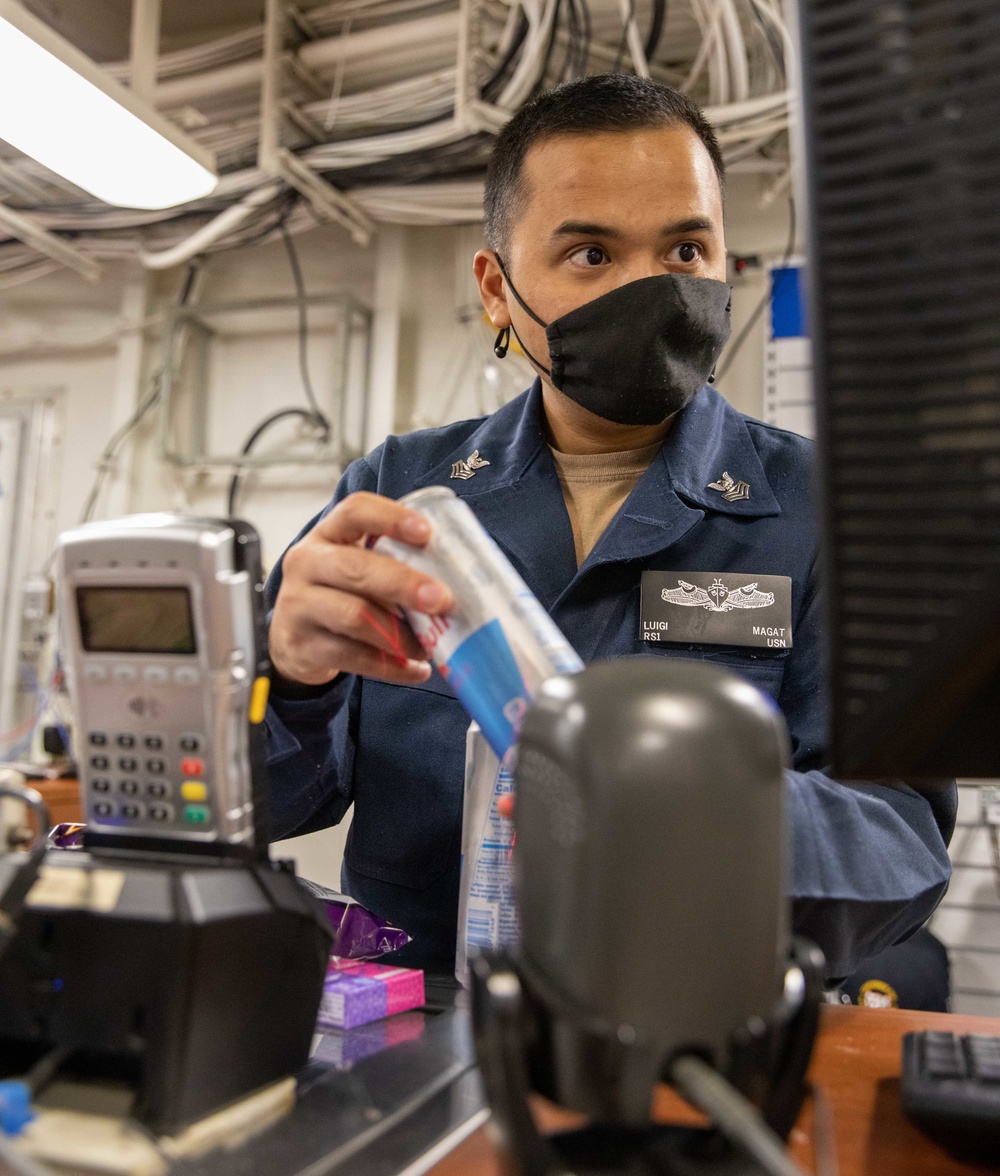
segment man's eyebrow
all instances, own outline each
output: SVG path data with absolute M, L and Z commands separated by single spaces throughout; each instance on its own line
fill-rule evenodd
M 593 222 L 577 221 L 564 221 L 551 234 L 552 239 L 569 236 L 600 237 L 611 239 L 621 239 L 624 235 L 622 230 Z M 683 233 L 689 233 L 703 231 L 714 231 L 716 225 L 710 219 L 703 217 L 691 217 L 663 226 L 660 231 L 660 235 L 665 237 Z
M 565 221 L 556 228 L 551 235 L 553 239 L 565 236 L 589 236 L 616 239 L 620 238 L 624 235 L 621 230 L 591 222 L 577 221 Z
M 661 236 L 671 236 L 681 233 L 689 233 L 703 231 L 714 231 L 716 226 L 711 219 L 703 217 L 692 217 L 664 226 L 661 230 Z

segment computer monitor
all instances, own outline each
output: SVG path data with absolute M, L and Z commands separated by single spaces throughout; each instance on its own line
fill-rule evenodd
M 1000 6 L 996 0 L 798 0 L 810 232 L 811 310 L 823 494 L 824 568 L 832 689 L 833 770 L 841 776 L 1000 776 Z

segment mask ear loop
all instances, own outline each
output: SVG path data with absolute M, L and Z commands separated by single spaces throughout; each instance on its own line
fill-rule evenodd
M 717 365 L 713 365 L 712 371 L 707 378 L 707 383 L 710 385 L 714 385 L 716 380 L 716 369 Z M 732 288 L 730 288 L 728 301 L 724 313 L 729 314 L 731 313 L 732 300 Z
M 513 325 L 501 330 L 497 337 L 494 347 L 494 351 L 498 358 L 504 358 L 509 348 L 510 334 L 512 330 L 525 355 L 533 363 L 551 379 L 551 370 L 542 364 L 528 351 Z M 503 276 L 522 309 L 537 323 L 544 328 L 548 326 L 523 300 L 510 278 L 499 254 L 494 251 L 494 255 Z

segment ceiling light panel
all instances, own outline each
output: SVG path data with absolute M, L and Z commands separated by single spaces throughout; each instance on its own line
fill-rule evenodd
M 112 205 L 143 209 L 160 209 L 183 204 L 209 195 L 218 183 L 213 156 L 130 91 L 109 77 L 99 66 L 13 0 L 0 0 L 0 138 L 92 195 Z

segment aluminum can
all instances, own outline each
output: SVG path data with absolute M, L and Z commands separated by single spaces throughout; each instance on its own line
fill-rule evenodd
M 406 618 L 425 651 L 479 727 L 501 761 L 517 739 L 522 716 L 544 680 L 554 675 L 582 671 L 582 661 L 468 506 L 449 487 L 433 486 L 416 491 L 399 500 L 430 523 L 432 537 L 422 550 L 382 536 L 373 548 L 447 584 L 456 601 L 450 614 L 438 617 L 406 609 Z

